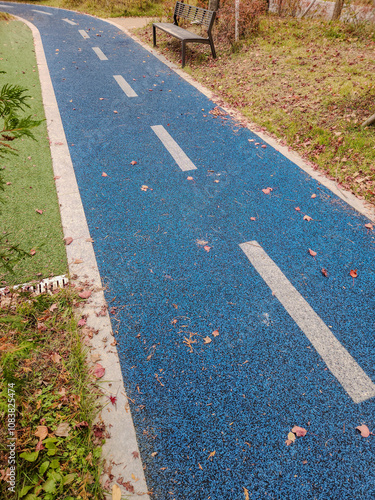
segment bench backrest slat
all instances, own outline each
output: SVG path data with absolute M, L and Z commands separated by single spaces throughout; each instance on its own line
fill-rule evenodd
M 175 7 L 174 18 L 179 17 L 187 20 L 192 23 L 203 25 L 209 30 L 211 29 L 216 13 L 217 12 L 207 10 L 202 8 L 193 6 L 177 1 Z

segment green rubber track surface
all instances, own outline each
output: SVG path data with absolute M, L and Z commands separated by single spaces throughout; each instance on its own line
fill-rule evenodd
M 11 155 L 0 159 L 0 165 L 5 182 L 5 190 L 0 196 L 3 201 L 0 206 L 0 231 L 9 233 L 9 243 L 17 244 L 28 253 L 35 249 L 35 254 L 16 265 L 13 276 L 0 267 L 0 286 L 13 285 L 67 273 L 67 262 L 60 216 L 49 145 L 46 121 L 32 130 L 36 141 L 29 138 L 19 139 L 12 143 L 17 150 L 17 156 Z M 32 34 L 29 28 L 21 22 L 13 20 L 9 21 L 0 21 L 0 70 L 7 72 L 0 75 L 0 87 L 7 83 L 19 85 L 27 90 L 29 108 L 24 111 L 23 116 L 31 115 L 36 120 L 45 118 Z

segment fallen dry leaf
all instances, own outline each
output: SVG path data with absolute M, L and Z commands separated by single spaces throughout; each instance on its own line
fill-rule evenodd
M 136 165 L 137 163 L 137 162 L 133 160 L 133 162 L 132 160 L 130 164 L 132 165 Z
M 60 424 L 54 432 L 56 436 L 61 437 L 68 437 L 71 429 L 68 423 L 66 422 L 64 422 Z
M 295 441 L 293 441 L 289 439 L 288 438 L 285 442 L 286 445 L 289 446 L 294 442 Z
M 78 258 L 74 260 L 73 264 L 78 264 L 83 263 L 83 260 Z
M 370 434 L 372 434 L 369 430 L 369 428 L 365 425 L 361 425 L 356 427 L 356 429 L 360 432 L 362 437 L 369 437 Z
M 105 368 L 99 363 L 97 363 L 94 368 L 94 370 L 93 372 L 96 378 L 98 379 L 102 377 L 105 373 Z
M 350 270 L 350 275 L 352 278 L 356 278 L 358 276 L 357 269 L 353 270 Z
M 193 177 L 189 176 L 188 175 L 187 180 L 193 180 Z
M 211 459 L 215 456 L 216 452 L 217 451 L 214 451 L 210 453 L 207 459 L 210 459 L 211 457 Z
M 244 486 L 243 488 L 244 490 L 245 500 L 249 500 L 249 495 L 248 491 Z
M 374 229 L 373 228 L 373 224 L 369 223 L 364 225 L 366 226 L 365 227 L 370 230 Z
M 142 191 L 147 191 L 148 190 L 148 186 L 146 185 L 142 185 L 141 188 Z
M 296 211 L 300 211 L 301 210 L 300 207 L 295 207 L 295 208 Z
M 303 428 L 298 426 L 294 426 L 292 429 L 292 433 L 296 434 L 297 437 L 304 437 L 306 435 L 307 431 L 307 430 Z
M 35 249 L 31 249 L 30 251 L 30 255 L 32 256 L 36 254 L 36 250 Z
M 61 359 L 61 357 L 58 353 L 54 352 L 51 356 L 51 360 L 55 363 L 57 364 L 60 363 Z
M 250 217 L 250 218 L 251 221 L 255 221 L 257 219 L 254 217 Z
M 265 194 L 270 194 L 273 190 L 274 189 L 270 187 L 266 187 L 268 188 L 262 189 L 262 192 Z
M 315 257 L 317 254 L 318 253 L 312 250 L 313 249 L 308 249 L 308 253 L 309 252 L 311 256 Z
M 120 487 L 116 484 L 114 484 L 112 488 L 112 500 L 121 500 L 122 494 Z
M 304 220 L 309 221 L 313 220 L 312 217 L 311 217 L 307 215 L 306 214 L 303 218 Z
M 316 198 L 316 194 L 312 194 L 311 197 L 312 199 Z
M 79 297 L 83 299 L 86 299 L 90 297 L 92 292 L 90 290 L 86 290 L 84 291 L 83 291 L 79 293 Z
M 36 212 L 41 215 L 43 214 L 43 210 L 36 209 Z
M 295 441 L 296 437 L 294 433 L 293 432 L 289 432 L 288 435 L 288 440 L 292 441 L 293 442 Z
M 81 318 L 78 322 L 78 326 L 80 327 L 86 325 L 86 320 L 85 318 Z
M 326 269 L 324 268 L 321 269 L 322 274 L 326 277 L 328 277 L 328 273 Z
M 205 344 L 208 344 L 212 342 L 212 339 L 209 337 L 207 336 L 203 339 Z
M 53 312 L 58 309 L 58 307 L 57 303 L 54 303 L 54 305 L 53 303 L 49 309 L 50 312 Z
M 69 245 L 73 242 L 73 238 L 71 237 L 65 237 L 64 239 L 65 245 Z
M 219 332 L 220 331 L 216 330 L 212 332 L 212 335 L 215 337 L 219 336 Z
M 108 173 L 107 175 L 104 171 L 102 174 L 102 177 L 107 177 L 108 175 Z
M 42 441 L 47 437 L 48 433 L 48 428 L 45 426 L 39 426 L 38 425 L 37 430 L 34 435 L 39 438 L 39 441 Z
M 210 246 L 206 245 L 203 247 L 205 251 L 209 252 L 211 248 Z

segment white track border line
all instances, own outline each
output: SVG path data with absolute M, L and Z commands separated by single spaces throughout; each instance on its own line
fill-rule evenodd
M 291 147 L 281 145 L 279 140 L 272 137 L 258 125 L 251 122 L 239 112 L 226 105 L 219 96 L 215 96 L 211 91 L 195 80 L 174 63 L 169 60 L 148 45 L 126 28 L 109 19 L 102 19 L 122 31 L 177 74 L 188 83 L 194 87 L 213 102 L 222 108 L 226 113 L 237 121 L 240 126 L 244 126 L 259 137 L 264 142 L 268 144 L 285 157 L 290 160 L 309 175 L 357 211 L 375 223 L 375 207 L 372 205 L 358 198 L 352 193 L 346 189 L 340 188 L 336 182 L 328 178 L 318 171 L 313 168 L 311 163 L 306 162 L 298 153 L 292 151 Z
M 55 182 L 60 206 L 61 220 L 65 237 L 73 237 L 73 242 L 66 247 L 70 275 L 78 275 L 77 282 L 89 282 L 94 290 L 81 313 L 87 316 L 87 325 L 99 331 L 90 342 L 90 352 L 101 356 L 100 363 L 106 370 L 101 387 L 108 396 L 105 400 L 106 404 L 100 415 L 110 435 L 103 447 L 103 456 L 106 460 L 106 466 L 114 477 L 114 483 L 119 476 L 132 483 L 136 491 L 132 494 L 123 489 L 123 495 L 131 499 L 150 500 L 141 459 L 135 459 L 133 453 L 137 452 L 140 457 L 136 436 L 128 401 L 125 393 L 117 349 L 109 344 L 114 340 L 109 315 L 96 317 L 95 312 L 100 312 L 106 303 L 92 243 L 88 240 L 90 236 L 62 123 L 47 64 L 39 31 L 33 24 L 18 16 L 13 17 L 26 24 L 31 30 L 34 38 L 35 50 L 47 123 L 54 174 L 59 177 Z M 115 407 L 109 401 L 110 394 L 118 398 Z M 132 478 L 132 474 L 139 479 L 135 483 Z M 75 264 L 76 259 L 82 260 L 82 263 Z

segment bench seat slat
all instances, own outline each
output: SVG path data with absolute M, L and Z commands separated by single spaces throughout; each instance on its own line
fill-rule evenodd
M 154 23 L 154 26 L 172 35 L 180 40 L 187 40 L 191 41 L 195 40 L 202 43 L 206 41 L 209 42 L 209 39 L 198 35 L 180 27 L 169 23 Z

